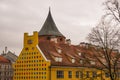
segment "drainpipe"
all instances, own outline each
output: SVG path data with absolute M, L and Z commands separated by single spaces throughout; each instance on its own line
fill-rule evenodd
M 50 77 L 50 80 L 51 80 L 51 66 L 49 67 L 50 69 L 50 75 L 49 73 Z
M 102 68 L 101 70 L 101 80 L 102 80 Z

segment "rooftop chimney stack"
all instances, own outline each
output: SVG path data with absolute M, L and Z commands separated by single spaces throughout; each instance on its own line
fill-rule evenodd
M 71 44 L 71 40 L 70 39 L 66 39 L 66 44 L 72 45 Z
M 5 48 L 5 55 L 7 52 L 7 45 Z

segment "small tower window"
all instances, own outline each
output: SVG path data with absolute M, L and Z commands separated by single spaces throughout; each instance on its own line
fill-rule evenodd
M 34 42 L 32 40 L 28 40 L 28 44 L 32 44 Z
M 52 39 L 48 36 L 47 39 L 48 40 Z
M 60 37 L 60 41 L 63 41 L 62 37 L 61 39 Z

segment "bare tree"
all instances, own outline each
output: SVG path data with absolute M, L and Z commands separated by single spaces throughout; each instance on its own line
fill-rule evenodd
M 101 64 L 108 72 L 111 80 L 117 80 L 118 76 L 119 76 L 118 73 L 118 68 L 120 68 L 120 67 L 117 66 L 120 66 L 119 62 L 120 58 L 119 60 L 120 55 L 119 52 L 114 52 L 115 49 L 119 49 L 120 47 L 120 0 L 106 0 L 104 4 L 106 7 L 106 12 L 104 16 L 103 16 L 101 21 L 97 26 L 93 28 L 91 32 L 88 36 L 89 37 L 87 37 L 89 41 L 93 44 L 100 46 L 101 48 L 100 52 L 97 52 L 99 53 L 94 55 L 97 57 L 96 58 Z M 103 54 L 102 55 L 101 57 L 97 55 L 99 54 L 99 55 Z M 105 57 L 102 57 L 103 55 Z
M 98 25 L 92 29 L 91 34 L 90 32 L 87 38 L 91 43 L 97 45 L 101 47 L 101 50 L 98 51 L 97 49 L 97 54 L 93 54 L 97 57 L 96 58 L 99 62 L 104 67 L 105 71 L 107 71 L 109 75 L 111 80 L 116 80 L 118 77 L 118 67 L 119 69 L 118 64 L 120 67 L 120 64 L 118 62 L 120 56 L 119 52 L 114 52 L 114 50 L 119 48 L 120 44 L 120 27 L 118 25 L 111 23 L 111 19 L 110 21 L 105 19 L 106 18 L 102 18 L 101 22 Z M 101 56 L 98 56 L 98 54 L 103 56 L 99 57 Z
M 106 0 L 106 2 L 104 3 L 106 7 L 106 14 L 105 15 L 110 18 L 114 19 L 115 22 L 119 22 L 120 24 L 120 0 Z

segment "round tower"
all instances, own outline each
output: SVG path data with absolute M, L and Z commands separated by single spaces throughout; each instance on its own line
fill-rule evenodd
M 40 29 L 38 36 L 39 34 L 39 42 L 42 41 L 54 41 L 56 43 L 65 43 L 65 36 L 60 32 L 56 26 L 56 25 L 52 17 L 50 9 L 49 8 L 49 12 L 45 22 L 42 27 L 41 30 Z

